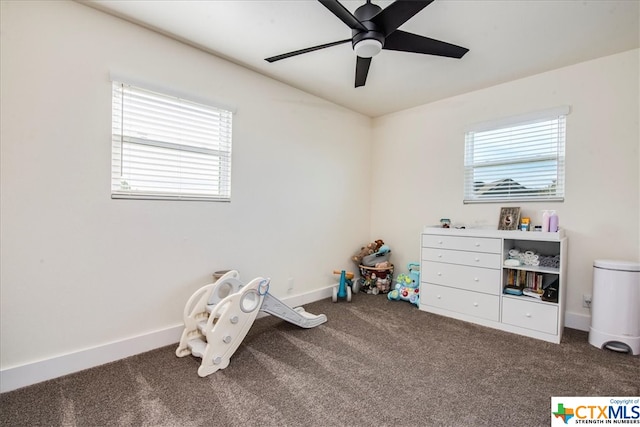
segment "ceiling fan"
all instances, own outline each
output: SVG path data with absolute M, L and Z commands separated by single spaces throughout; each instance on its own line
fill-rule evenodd
M 352 30 L 351 38 L 311 47 L 267 58 L 270 63 L 302 54 L 350 42 L 357 56 L 355 78 L 355 87 L 365 86 L 372 57 L 376 55 L 383 49 L 441 56 L 459 59 L 467 53 L 469 49 L 448 43 L 399 30 L 399 27 L 435 0 L 397 0 L 384 9 L 368 0 L 352 14 L 338 0 L 317 0 L 322 4 Z

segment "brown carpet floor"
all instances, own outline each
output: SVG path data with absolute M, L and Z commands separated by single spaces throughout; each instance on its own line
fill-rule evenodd
M 640 358 L 595 348 L 588 344 L 586 332 L 566 329 L 560 346 L 419 311 L 415 306 L 403 301 L 388 301 L 385 295 L 357 294 L 352 302 L 324 300 L 305 306 L 307 312 L 327 314 L 328 322 L 314 329 L 302 329 L 272 317 L 257 320 L 227 368 L 204 378 L 197 377 L 199 358 L 176 358 L 173 345 L 95 368 L 0 395 L 0 421 L 2 426 L 406 426 L 550 426 L 552 396 L 640 396 Z

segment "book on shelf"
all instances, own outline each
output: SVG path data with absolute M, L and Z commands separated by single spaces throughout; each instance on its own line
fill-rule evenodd
M 523 289 L 528 288 L 538 292 L 543 290 L 544 275 L 542 273 L 530 271 L 522 270 L 507 269 L 506 280 L 505 286 L 516 287 Z

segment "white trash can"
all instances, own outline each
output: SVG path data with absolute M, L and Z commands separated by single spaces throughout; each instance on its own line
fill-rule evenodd
M 626 352 L 636 355 L 640 354 L 640 263 L 636 262 L 611 260 L 595 260 L 593 274 L 593 290 L 591 308 L 591 326 L 589 332 L 589 344 L 599 348 L 605 348 L 620 352 Z

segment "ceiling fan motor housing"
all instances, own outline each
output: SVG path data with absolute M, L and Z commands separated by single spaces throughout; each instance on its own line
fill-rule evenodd
M 384 44 L 385 36 L 382 28 L 381 28 L 370 20 L 377 15 L 382 9 L 380 6 L 368 2 L 354 10 L 354 15 L 363 25 L 369 31 L 364 31 L 357 29 L 352 29 L 352 45 L 355 49 L 356 44 L 363 40 L 376 40 L 381 44 L 381 48 Z

